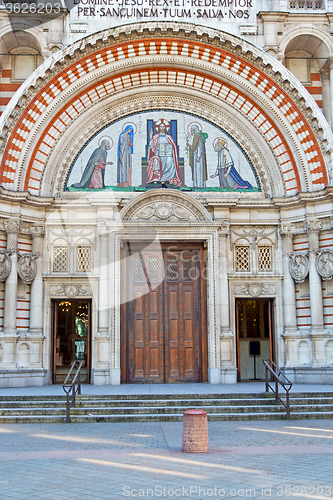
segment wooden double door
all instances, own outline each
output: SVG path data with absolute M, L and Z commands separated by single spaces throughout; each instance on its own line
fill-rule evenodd
M 123 295 L 121 334 L 121 362 L 122 382 L 135 383 L 203 382 L 207 380 L 206 292 L 204 273 L 204 251 L 201 244 L 184 245 L 153 245 L 146 247 L 128 245 L 122 263 L 123 285 L 122 289 Z

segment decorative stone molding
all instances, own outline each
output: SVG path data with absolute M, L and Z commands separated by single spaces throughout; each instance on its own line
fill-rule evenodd
M 180 220 L 187 221 L 192 220 L 196 220 L 195 216 L 192 213 L 173 204 L 163 202 L 153 204 L 149 207 L 144 208 L 137 212 L 133 218 L 139 220 L 141 219 L 146 220 L 163 220 L 167 221 Z
M 219 228 L 218 234 L 220 235 L 218 236 L 229 236 L 230 234 L 230 222 L 224 220 Z
M 18 263 L 17 272 L 23 283 L 27 284 L 31 284 L 35 278 L 37 273 L 37 266 L 36 259 L 42 254 L 37 253 L 33 254 L 29 253 L 18 253 Z
M 331 250 L 324 250 L 319 252 L 318 251 L 315 263 L 316 269 L 318 273 L 322 278 L 324 281 L 329 280 L 331 280 L 333 276 L 333 251 Z
M 292 253 L 288 255 L 290 259 L 289 262 L 289 270 L 290 274 L 296 283 L 303 283 L 305 280 L 309 272 L 309 262 L 308 257 L 303 254 L 299 253 Z
M 45 227 L 43 226 L 31 226 L 30 231 L 30 233 L 33 238 L 36 237 L 43 237 L 45 233 Z
M 85 285 L 69 283 L 62 283 L 64 284 L 49 285 L 49 296 L 55 296 L 59 297 L 60 296 L 70 298 L 74 298 L 78 296 L 91 297 L 93 296 L 93 289 L 89 285 Z
M 255 237 L 264 236 L 269 236 L 275 233 L 275 228 L 272 229 L 271 227 L 263 226 L 243 226 L 238 228 L 232 227 L 231 231 L 235 234 L 235 235 L 244 237 L 249 236 Z
M 6 221 L 4 221 L 4 228 L 7 234 L 15 234 L 19 232 L 20 231 L 20 227 L 21 225 L 19 220 L 14 219 L 10 219 Z
M 311 233 L 319 233 L 322 229 L 323 225 L 322 222 L 316 219 L 315 220 L 307 221 L 306 224 L 306 232 Z
M 196 200 L 191 196 L 183 192 L 179 192 L 174 190 L 156 189 L 143 194 L 134 199 L 125 206 L 120 213 L 118 219 L 123 220 L 146 220 L 171 222 L 172 221 L 211 221 L 211 217 L 204 207 Z
M 296 233 L 295 227 L 291 224 L 287 224 L 282 222 L 280 224 L 280 233 L 281 237 L 293 237 Z
M 0 250 L 0 282 L 4 282 L 10 273 L 11 271 L 12 265 L 11 261 L 10 256 L 14 252 L 10 251 Z
M 233 291 L 235 296 L 243 295 L 247 296 L 258 297 L 263 295 L 266 296 L 274 296 L 278 293 L 278 288 L 276 284 L 256 283 L 247 283 L 235 284 L 233 287 Z

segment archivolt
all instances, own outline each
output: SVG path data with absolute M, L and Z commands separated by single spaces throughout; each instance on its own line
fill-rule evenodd
M 284 89 L 258 66 L 216 45 L 187 39 L 148 37 L 105 46 L 96 51 L 89 47 L 85 49 L 88 54 L 71 64 L 51 78 L 32 99 L 17 121 L 7 142 L 1 166 L 2 184 L 5 188 L 30 190 L 34 194 L 41 193 L 41 184 L 46 166 L 54 148 L 63 135 L 67 134 L 73 122 L 82 115 L 89 117 L 88 109 L 107 99 L 120 98 L 124 93 L 146 88 L 153 91 L 163 87 L 168 91 L 179 88 L 204 95 L 211 100 L 218 100 L 222 105 L 231 107 L 253 126 L 269 146 L 279 166 L 287 194 L 292 195 L 300 191 L 321 189 L 328 183 L 325 162 L 315 135 L 304 114 Z

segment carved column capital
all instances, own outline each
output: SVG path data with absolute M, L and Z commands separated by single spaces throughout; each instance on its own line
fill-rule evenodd
M 219 236 L 223 236 L 225 237 L 229 236 L 230 232 L 230 222 L 228 221 L 223 221 L 218 230 L 218 234 Z
M 19 232 L 20 230 L 20 220 L 16 219 L 9 219 L 5 221 L 4 222 L 4 228 L 7 234 L 14 234 Z
M 323 82 L 324 80 L 329 81 L 330 77 L 330 73 L 328 68 L 323 68 L 325 69 L 321 69 L 320 72 L 321 81 Z
M 285 223 L 281 222 L 279 228 L 281 237 L 288 237 L 293 238 L 296 232 L 292 224 Z
M 322 229 L 323 225 L 322 222 L 316 219 L 312 219 L 314 220 L 307 220 L 306 223 L 306 231 L 309 233 L 314 233 L 319 234 L 319 233 Z
M 32 237 L 32 238 L 43 237 L 45 233 L 45 228 L 44 226 L 40 226 L 36 225 L 30 227 L 30 233 Z

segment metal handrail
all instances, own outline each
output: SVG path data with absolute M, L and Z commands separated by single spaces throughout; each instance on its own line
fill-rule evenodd
M 71 422 L 70 413 L 70 408 L 75 406 L 75 398 L 76 394 L 81 395 L 81 384 L 80 371 L 85 361 L 78 362 L 80 361 L 74 361 L 64 382 L 62 386 L 66 394 L 66 422 L 69 423 Z M 75 375 L 72 375 L 72 371 L 76 365 L 78 367 Z M 67 381 L 71 378 L 71 382 Z M 70 397 L 70 394 L 72 390 L 72 394 Z M 70 401 L 71 396 L 72 398 Z
M 289 380 L 284 374 L 278 366 L 270 359 L 264 360 L 262 360 L 266 368 L 266 392 L 269 392 L 270 388 L 275 395 L 275 400 L 276 404 L 280 403 L 286 408 L 287 420 L 290 420 L 290 405 L 289 392 L 291 389 L 293 384 Z M 283 401 L 279 395 L 279 383 L 286 392 L 286 402 Z M 273 379 L 273 383 L 275 380 L 275 390 L 269 383 L 269 372 Z

